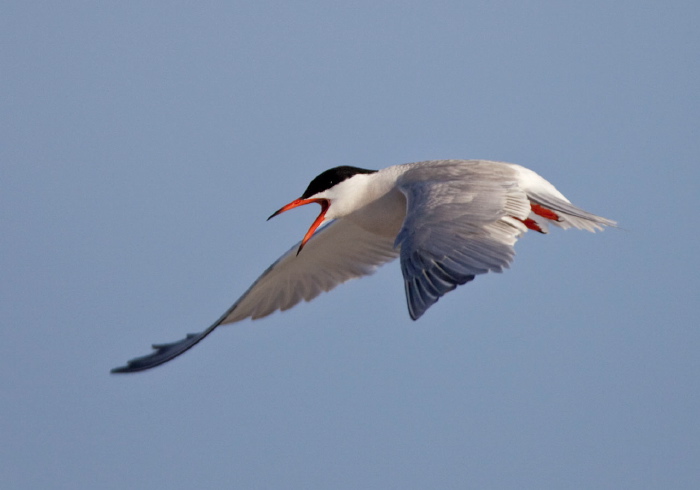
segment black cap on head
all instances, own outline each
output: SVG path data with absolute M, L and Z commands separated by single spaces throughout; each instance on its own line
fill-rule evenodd
M 325 171 L 312 180 L 306 190 L 301 197 L 301 199 L 306 199 L 317 193 L 324 191 L 345 180 L 357 174 L 367 174 L 376 173 L 377 171 L 348 166 L 340 166 Z

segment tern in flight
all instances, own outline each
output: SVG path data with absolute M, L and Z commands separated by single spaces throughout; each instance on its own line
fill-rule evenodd
M 322 173 L 312 180 L 301 197 L 280 208 L 268 219 L 299 206 L 317 202 L 322 210 L 301 241 L 272 264 L 228 310 L 206 330 L 173 343 L 153 345 L 154 353 L 128 361 L 126 366 L 113 369 L 112 373 L 126 373 L 147 370 L 175 358 L 197 344 L 220 325 L 264 317 L 278 310 L 288 310 L 303 300 L 308 301 L 348 280 L 373 273 L 381 265 L 399 257 L 410 318 L 417 320 L 443 295 L 472 280 L 479 274 L 502 271 L 513 260 L 515 241 L 528 230 L 546 233 L 550 224 L 566 229 L 572 227 L 593 232 L 616 222 L 587 212 L 573 205 L 553 185 L 533 171 L 515 164 L 480 160 L 436 160 L 392 166 L 378 171 L 346 166 L 335 167 Z

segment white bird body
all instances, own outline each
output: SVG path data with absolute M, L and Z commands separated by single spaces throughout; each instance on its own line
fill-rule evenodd
M 298 206 L 313 203 L 321 203 L 322 211 L 303 240 L 274 262 L 233 305 L 209 329 L 172 344 L 154 345 L 155 353 L 129 361 L 128 365 L 112 372 L 134 372 L 157 366 L 179 355 L 200 341 L 220 325 L 264 317 L 278 310 L 287 310 L 303 300 L 308 301 L 348 280 L 370 274 L 380 266 L 400 256 L 410 317 L 417 319 L 444 294 L 486 272 L 501 272 L 514 258 L 514 244 L 529 228 L 546 234 L 549 223 L 565 229 L 571 227 L 593 231 L 615 225 L 614 221 L 588 213 L 574 206 L 550 183 L 531 170 L 515 164 L 477 160 L 439 160 L 392 166 L 376 172 L 352 167 L 335 167 L 313 179 L 303 196 L 277 211 L 271 217 Z

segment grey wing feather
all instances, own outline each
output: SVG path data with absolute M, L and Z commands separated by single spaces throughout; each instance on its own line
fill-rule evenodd
M 308 301 L 350 279 L 370 274 L 383 264 L 397 257 L 398 251 L 394 249 L 392 240 L 366 231 L 349 221 L 342 220 L 331 223 L 321 229 L 309 240 L 301 254 L 297 255 L 298 243 L 271 265 L 235 303 L 215 322 L 208 329 L 196 334 L 191 334 L 177 342 L 153 345 L 154 353 L 130 360 L 127 365 L 113 369 L 111 373 L 128 373 L 146 370 L 162 364 L 182 354 L 202 340 L 220 325 L 239 321 L 248 318 L 262 318 L 276 311 L 289 309 L 303 300 Z
M 407 211 L 405 221 L 396 239 L 401 251 L 401 263 L 410 317 L 416 320 L 444 294 L 473 279 L 477 275 L 492 271 L 502 271 L 514 258 L 514 242 L 527 228 L 517 219 L 525 219 L 530 211 L 530 204 L 524 192 L 518 187 L 514 170 L 507 165 L 482 162 L 440 161 L 416 164 L 399 179 L 399 187 L 407 198 Z
M 331 223 L 320 230 L 311 238 L 301 253 L 297 255 L 298 243 L 266 270 L 228 312 L 221 323 L 225 324 L 239 321 L 249 317 L 255 319 L 264 317 L 278 310 L 287 310 L 302 301 L 309 301 L 323 292 L 329 291 L 347 280 L 371 274 L 381 265 L 396 258 L 398 254 L 391 239 L 373 234 L 347 220 L 339 220 Z

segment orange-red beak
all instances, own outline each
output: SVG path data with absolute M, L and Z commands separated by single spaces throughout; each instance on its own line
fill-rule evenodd
M 304 246 L 313 235 L 316 230 L 321 224 L 324 221 L 325 215 L 331 203 L 326 199 L 296 199 L 278 210 L 269 217 L 268 220 L 280 214 L 289 210 L 306 204 L 317 203 L 321 205 L 321 212 L 312 224 L 302 240 L 298 249 L 297 254 L 298 255 Z

